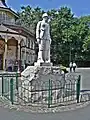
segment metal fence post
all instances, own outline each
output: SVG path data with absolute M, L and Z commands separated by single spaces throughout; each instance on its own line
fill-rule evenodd
M 4 80 L 2 75 L 2 97 L 4 94 Z
M 18 73 L 16 73 L 16 88 L 18 91 Z
M 79 75 L 77 82 L 77 91 L 76 89 L 77 93 L 76 92 L 77 95 L 77 103 L 79 103 L 80 90 L 80 82 L 81 76 Z
M 31 104 L 32 102 L 32 95 L 33 97 L 32 90 L 32 81 L 30 82 L 31 88 L 31 92 L 30 90 L 31 94 Z
M 48 98 L 48 107 L 49 109 L 52 102 L 52 94 L 51 96 L 52 92 L 52 83 L 50 82 L 52 82 L 49 78 L 49 85 Z
M 10 83 L 10 98 L 12 105 L 13 103 L 13 78 L 11 78 Z
M 52 79 L 51 81 L 51 105 L 52 103 Z

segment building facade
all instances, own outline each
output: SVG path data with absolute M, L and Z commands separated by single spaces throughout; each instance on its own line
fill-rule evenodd
M 18 19 L 18 15 L 13 11 L 9 8 L 7 6 L 4 0 L 4 3 L 3 0 L 0 0 L 0 70 L 9 70 L 14 71 L 19 68 L 20 69 L 25 68 L 25 66 L 30 65 L 32 65 L 34 63 L 36 55 L 35 52 L 35 34 L 25 28 L 21 27 L 20 25 L 16 25 L 16 20 Z

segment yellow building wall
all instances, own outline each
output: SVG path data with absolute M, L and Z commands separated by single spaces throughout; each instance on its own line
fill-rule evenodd
M 15 18 L 14 14 L 11 13 L 11 12 L 3 10 L 0 10 L 0 13 L 2 13 L 2 12 L 9 16 L 9 17 L 14 18 Z
M 0 10 L 0 18 L 3 23 L 12 24 L 10 23 L 15 24 L 15 18 L 14 14 L 11 13 L 11 12 L 3 10 Z

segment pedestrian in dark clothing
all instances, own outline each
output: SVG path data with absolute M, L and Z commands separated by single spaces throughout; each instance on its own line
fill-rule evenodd
M 72 69 L 73 65 L 71 61 L 69 65 L 70 71 L 71 73 L 72 71 Z
M 76 63 L 74 61 L 73 66 L 73 72 L 75 72 L 76 67 Z

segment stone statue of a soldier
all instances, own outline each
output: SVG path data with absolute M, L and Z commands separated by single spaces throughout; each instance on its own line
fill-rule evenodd
M 38 22 L 36 30 L 36 37 L 39 47 L 38 58 L 37 62 L 42 63 L 46 62 L 44 63 L 50 63 L 50 46 L 51 42 L 50 33 L 50 27 L 48 21 L 48 17 L 47 13 L 45 13 L 42 15 L 42 19 L 44 20 Z

